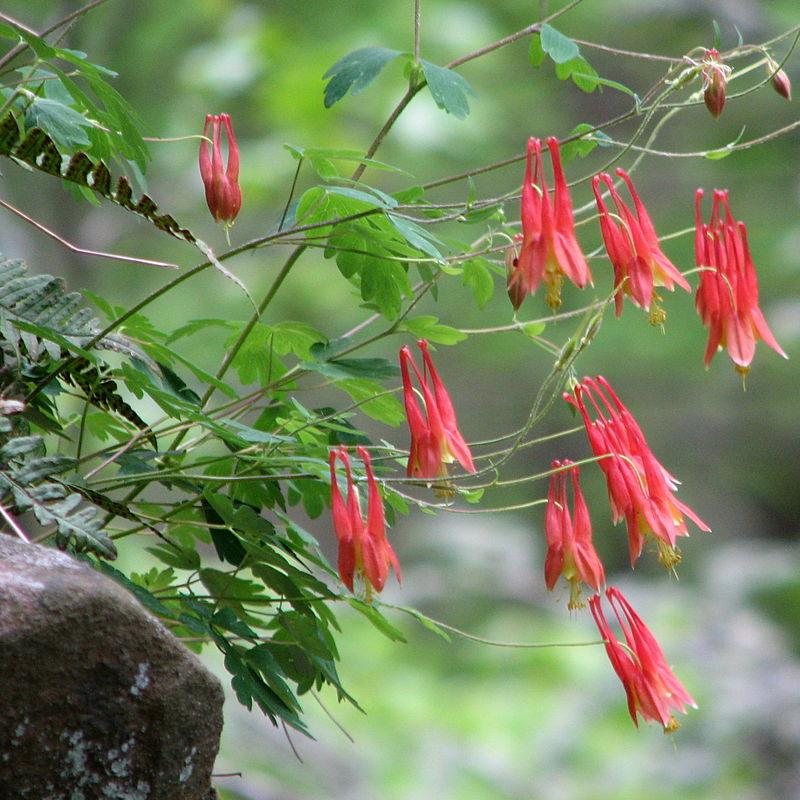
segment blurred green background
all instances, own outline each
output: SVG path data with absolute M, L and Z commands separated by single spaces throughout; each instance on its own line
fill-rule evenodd
M 706 372 L 702 362 L 706 335 L 687 295 L 667 296 L 666 336 L 627 303 L 621 320 L 609 317 L 578 370 L 607 375 L 637 417 L 655 453 L 684 482 L 680 494 L 714 529 L 685 542 L 679 582 L 667 576 L 650 554 L 630 573 L 622 528 L 612 529 L 600 470 L 583 470 L 597 543 L 613 584 L 620 585 L 657 635 L 677 673 L 700 704 L 675 737 L 665 737 L 657 726 L 632 727 L 617 678 L 600 648 L 498 649 L 462 640 L 447 643 L 399 616 L 408 644 L 390 644 L 363 620 L 343 615 L 341 678 L 367 714 L 321 699 L 356 742 L 348 741 L 311 696 L 305 701 L 315 740 L 291 736 L 303 762 L 297 761 L 283 733 L 229 699 L 218 772 L 243 774 L 218 780 L 226 800 L 333 798 L 528 799 L 791 798 L 800 796 L 800 646 L 798 373 L 800 241 L 800 137 L 795 133 L 721 160 L 647 158 L 634 175 L 661 234 L 691 226 L 694 189 L 728 187 L 734 214 L 747 223 L 761 286 L 761 305 L 790 362 L 760 344 L 745 393 L 725 353 Z M 404 90 L 401 67 L 394 63 L 361 95 L 324 110 L 321 75 L 343 54 L 369 44 L 409 50 L 412 42 L 412 1 L 260 2 L 209 0 L 110 0 L 69 31 L 65 42 L 121 74 L 115 84 L 142 116 L 146 135 L 168 137 L 200 132 L 205 113 L 230 112 L 242 150 L 243 209 L 232 235 L 237 243 L 265 232 L 280 219 L 296 163 L 282 145 L 366 148 Z M 411 606 L 482 637 L 519 642 L 589 641 L 597 635 L 586 613 L 567 615 L 565 590 L 548 595 L 543 586 L 541 508 L 504 515 L 411 514 L 391 531 L 407 579 L 386 589 L 383 599 Z M 477 94 L 465 122 L 443 114 L 425 92 L 415 99 L 377 154 L 424 182 L 520 153 L 528 136 L 564 135 L 580 122 L 598 123 L 628 108 L 629 98 L 611 90 L 589 94 L 556 79 L 551 66 L 530 68 L 525 39 L 462 68 Z M 800 22 L 796 0 L 677 2 L 587 0 L 556 24 L 570 37 L 672 56 L 712 43 L 714 18 L 722 28 L 722 47 L 766 41 Z M 454 349 L 441 348 L 436 360 L 454 396 L 466 438 L 487 439 L 521 426 L 552 359 L 518 332 L 471 338 Z M 3 194 L 9 201 L 81 246 L 171 260 L 188 267 L 197 260 L 189 249 L 107 204 L 97 209 L 75 202 L 47 176 L 25 174 L 7 160 L 3 165 Z M 540 3 L 520 0 L 422 0 L 422 55 L 440 65 L 537 20 Z M 0 218 L 1 250 L 123 305 L 144 296 L 167 278 L 155 270 L 74 256 L 6 213 Z M 767 87 L 731 104 L 715 122 L 702 106 L 682 113 L 664 129 L 656 147 L 687 151 L 723 146 L 745 127 L 747 140 L 796 120 L 798 110 Z M 303 319 L 334 337 L 362 319 L 350 287 L 330 261 L 308 252 L 270 308 L 271 319 Z M 153 144 L 147 185 L 156 202 L 221 251 L 225 240 L 205 209 L 193 142 Z M 247 305 L 234 285 L 207 271 L 189 285 L 180 305 L 170 298 L 148 309 L 166 328 L 200 316 L 246 317 Z M 452 279 L 436 305 L 429 297 L 419 310 L 458 328 L 504 325 L 513 318 L 499 278 L 493 300 L 480 312 L 458 279 Z M 582 48 L 598 73 L 642 92 L 660 73 L 660 65 Z M 263 292 L 287 253 L 276 248 L 256 251 L 229 263 L 257 296 Z M 38 30 L 80 5 L 65 0 L 4 0 L 3 11 Z M 508 475 L 544 470 L 552 458 L 588 455 L 582 435 L 527 450 Z M 478 196 L 497 196 L 520 184 L 521 166 L 516 165 L 477 177 Z M 690 235 L 666 242 L 666 252 L 682 270 L 694 266 Z M 484 501 L 492 506 L 542 497 L 547 486 L 538 482 Z M 590 174 L 606 161 L 608 149 L 567 166 L 570 180 Z M 545 434 L 574 424 L 559 403 L 539 430 Z M 460 182 L 432 194 L 434 201 L 462 200 L 468 188 Z M 599 295 L 611 288 L 608 263 L 593 260 Z M 332 537 L 326 516 L 308 525 L 329 548 Z M 521 319 L 547 315 L 539 296 L 526 302 Z M 365 423 L 370 431 L 403 445 L 405 434 Z M 587 251 L 600 242 L 594 225 L 580 229 Z M 404 182 L 372 173 L 367 177 L 391 191 Z M 396 336 L 373 353 L 392 357 L 402 342 Z M 191 354 L 205 367 L 215 368 L 211 347 Z M 800 84 L 800 56 L 794 55 L 785 69 Z M 574 193 L 576 207 L 591 200 L 586 181 Z M 583 304 L 586 298 L 568 289 L 565 309 Z M 122 554 L 129 564 L 142 558 L 136 550 Z M 509 220 L 519 214 L 516 202 L 507 204 Z M 300 189 L 316 181 L 304 170 Z

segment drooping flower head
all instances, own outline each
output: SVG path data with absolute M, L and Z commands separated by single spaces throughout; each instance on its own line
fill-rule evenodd
M 791 101 L 791 82 L 787 74 L 774 59 L 768 57 L 766 65 L 768 73 L 771 77 L 771 82 L 774 90 L 788 101 Z
M 515 247 L 509 259 L 511 267 L 508 278 L 508 293 L 516 310 L 526 296 L 535 292 L 542 281 L 548 286 L 546 300 L 550 308 L 557 308 L 561 303 L 560 294 L 564 276 L 568 277 L 579 289 L 591 282 L 591 274 L 585 257 L 576 238 L 571 197 L 567 186 L 560 159 L 559 141 L 552 136 L 546 141 L 552 159 L 555 191 L 551 202 L 542 164 L 541 141 L 535 138 L 529 139 L 528 144 L 521 203 L 522 243 L 518 257 Z
M 638 728 L 638 715 L 646 720 L 660 723 L 666 732 L 673 732 L 680 726 L 672 712 L 686 713 L 688 707 L 697 708 L 696 703 L 669 667 L 663 652 L 654 636 L 618 589 L 611 587 L 605 593 L 617 618 L 625 640 L 624 644 L 617 640 L 603 612 L 601 595 L 597 594 L 589 601 L 590 609 L 603 639 L 608 657 L 626 692 L 629 713 L 634 723 Z
M 231 225 L 239 212 L 242 200 L 240 188 L 238 184 L 239 168 L 239 153 L 229 114 L 206 115 L 204 130 L 199 153 L 199 165 L 208 207 L 215 220 Z M 223 125 L 227 139 L 228 155 L 227 168 L 223 167 L 221 145 Z M 209 153 L 209 127 L 211 131 L 211 153 Z
M 659 298 L 653 287 L 662 286 L 673 292 L 675 284 L 687 291 L 691 291 L 690 286 L 678 270 L 661 250 L 653 223 L 628 174 L 623 169 L 617 169 L 616 173 L 626 184 L 634 203 L 635 214 L 630 210 L 614 187 L 613 180 L 607 172 L 594 177 L 592 184 L 600 219 L 601 232 L 606 250 L 614 269 L 616 292 L 615 296 L 616 316 L 621 315 L 624 295 L 628 295 L 636 305 L 651 313 L 650 317 L 652 324 L 662 324 L 666 316 L 659 304 Z M 601 182 L 605 183 L 615 204 L 617 215 L 610 213 L 602 196 Z
M 718 118 L 723 111 L 726 101 L 726 87 L 732 68 L 724 63 L 716 49 L 707 49 L 700 68 L 703 83 L 704 101 L 707 108 L 714 118 Z
M 710 329 L 705 356 L 705 366 L 709 366 L 718 349 L 726 348 L 738 372 L 746 376 L 755 353 L 756 340 L 760 339 L 785 358 L 787 357 L 773 335 L 759 307 L 758 282 L 748 243 L 746 227 L 743 222 L 734 220 L 730 210 L 727 191 L 715 190 L 711 217 L 708 225 L 702 222 L 702 189 L 698 189 L 695 198 L 695 260 L 700 270 L 700 280 L 696 296 L 696 306 L 704 325 Z
M 574 394 L 564 393 L 564 399 L 578 409 L 583 419 L 591 449 L 606 477 L 613 522 L 626 519 L 631 566 L 641 554 L 646 536 L 650 535 L 657 545 L 661 562 L 670 570 L 681 560 L 676 544 L 677 537 L 689 535 L 684 516 L 688 517 L 703 531 L 711 530 L 691 509 L 675 497 L 678 482 L 655 458 L 637 422 L 604 378 L 598 376 L 596 380 L 587 377 L 575 387 Z
M 404 403 L 411 436 L 410 452 L 407 470 L 408 477 L 429 478 L 439 478 L 447 475 L 447 464 L 457 460 L 467 472 L 476 472 L 469 448 L 459 430 L 455 412 L 451 399 L 432 361 L 426 340 L 420 339 L 417 344 L 422 353 L 424 372 L 420 372 L 407 345 L 400 350 L 400 361 L 403 384 Z M 409 365 L 416 376 L 422 397 L 424 412 L 420 407 L 413 387 Z
M 552 461 L 551 468 L 558 471 L 551 474 L 545 518 L 545 533 L 547 544 L 545 563 L 545 580 L 548 590 L 553 589 L 559 577 L 563 575 L 570 585 L 570 599 L 568 605 L 570 609 L 584 607 L 581 598 L 581 582 L 598 592 L 605 580 L 604 569 L 593 545 L 590 516 L 579 482 L 579 468 L 570 461 Z M 570 476 L 573 490 L 573 510 L 571 515 L 567 500 L 567 489 L 568 475 Z
M 368 493 L 368 507 L 366 520 L 362 516 L 358 491 L 353 479 L 349 457 L 345 447 L 341 446 L 329 453 L 331 489 L 331 506 L 334 529 L 339 543 L 338 562 L 339 575 L 347 588 L 353 591 L 355 576 L 360 575 L 377 593 L 383 589 L 391 566 L 400 582 L 402 573 L 396 555 L 387 538 L 383 503 L 372 468 L 369 454 L 362 446 L 356 449 L 364 464 Z M 344 466 L 347 486 L 347 499 L 345 503 L 339 488 L 336 471 L 336 460 L 341 461 Z

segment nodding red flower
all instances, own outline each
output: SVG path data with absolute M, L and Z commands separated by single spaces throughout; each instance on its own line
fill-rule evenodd
M 650 318 L 653 325 L 662 324 L 667 315 L 659 305 L 660 298 L 654 291 L 654 286 L 662 286 L 673 292 L 675 284 L 687 291 L 692 290 L 680 272 L 662 252 L 653 223 L 628 174 L 623 169 L 617 168 L 616 173 L 626 184 L 634 203 L 635 215 L 624 202 L 614 187 L 612 178 L 606 172 L 594 177 L 592 184 L 600 219 L 601 232 L 606 250 L 614 268 L 616 292 L 615 296 L 616 316 L 621 315 L 624 294 L 628 295 L 634 303 L 647 311 L 651 311 Z M 606 184 L 616 207 L 616 216 L 612 216 L 603 199 L 600 187 L 601 180 Z
M 786 99 L 787 101 L 791 101 L 791 81 L 786 73 L 773 58 L 768 58 L 767 63 L 767 70 L 771 77 L 772 85 L 776 92 Z
M 459 430 L 455 412 L 449 395 L 432 361 L 426 340 L 420 339 L 417 344 L 423 354 L 424 374 L 419 371 L 407 345 L 401 349 L 400 354 L 405 409 L 411 436 L 410 452 L 407 470 L 408 477 L 429 478 L 443 477 L 447 475 L 447 464 L 457 460 L 467 473 L 476 471 L 469 448 Z M 413 388 L 409 365 L 415 374 L 420 387 L 425 413 L 421 410 Z
M 613 521 L 626 520 L 631 563 L 632 567 L 642 552 L 645 536 L 652 535 L 658 548 L 660 561 L 669 569 L 673 568 L 681 559 L 676 543 L 677 537 L 689 535 L 684 516 L 690 519 L 703 531 L 711 530 L 693 511 L 674 496 L 678 482 L 655 458 L 637 422 L 604 378 L 598 376 L 596 380 L 587 377 L 574 389 L 574 395 L 564 393 L 564 399 L 578 409 L 582 416 L 591 448 L 606 477 Z M 592 419 L 586 404 L 587 397 L 597 417 Z
M 611 587 L 605 593 L 618 620 L 625 639 L 624 644 L 615 637 L 603 612 L 601 596 L 597 594 L 589 602 L 590 609 L 603 639 L 608 657 L 626 692 L 629 713 L 634 723 L 638 728 L 638 714 L 645 720 L 660 723 L 668 734 L 681 727 L 671 711 L 686 713 L 688 707 L 697 708 L 697 704 L 670 668 L 655 637 L 618 589 Z
M 199 165 L 208 207 L 215 220 L 231 225 L 238 214 L 241 206 L 241 191 L 238 184 L 239 168 L 239 153 L 229 114 L 206 115 L 204 130 L 199 153 Z M 227 136 L 228 154 L 227 168 L 223 168 L 221 146 L 221 135 L 223 125 Z M 212 151 L 209 155 L 209 128 L 211 128 Z
M 364 464 L 368 490 L 368 508 L 366 520 L 362 516 L 358 491 L 353 480 L 349 457 L 345 447 L 341 446 L 329 453 L 331 489 L 331 506 L 334 529 L 339 543 L 338 564 L 339 575 L 349 590 L 353 591 L 355 575 L 359 575 L 378 592 L 383 589 L 391 566 L 400 582 L 402 573 L 396 555 L 387 538 L 383 503 L 372 469 L 369 453 L 362 447 L 358 447 L 357 451 Z M 346 503 L 339 489 L 336 472 L 336 459 L 344 464 L 347 486 L 347 498 Z M 368 597 L 371 590 L 367 584 Z
M 727 191 L 714 190 L 711 219 L 707 225 L 702 222 L 702 189 L 698 189 L 695 198 L 695 258 L 698 266 L 702 268 L 696 298 L 696 306 L 703 322 L 710 330 L 705 355 L 705 366 L 709 366 L 718 349 L 726 348 L 738 372 L 744 376 L 748 373 L 755 353 L 756 340 L 761 339 L 781 356 L 787 357 L 773 335 L 759 307 L 758 282 L 748 243 L 746 227 L 743 222 L 734 220 L 730 211 Z
M 700 68 L 703 83 L 704 99 L 705 104 L 710 113 L 717 119 L 723 111 L 726 100 L 726 87 L 732 68 L 724 64 L 717 49 L 707 49 Z
M 555 187 L 554 197 L 551 201 L 543 170 L 540 139 L 529 138 L 521 202 L 522 246 L 517 257 L 515 244 L 511 249 L 509 259 L 508 293 L 515 310 L 519 307 L 526 296 L 535 292 L 542 281 L 548 285 L 546 300 L 551 309 L 561 305 L 561 287 L 565 274 L 579 289 L 592 281 L 588 264 L 576 238 L 571 197 L 565 179 L 560 158 L 559 142 L 554 136 L 546 140 L 552 162 Z M 531 162 L 535 157 L 535 169 Z
M 581 581 L 597 592 L 605 581 L 604 568 L 593 546 L 590 516 L 579 482 L 579 468 L 570 461 L 552 461 L 551 468 L 560 470 L 551 474 L 545 518 L 545 533 L 547 544 L 547 552 L 545 560 L 545 583 L 551 591 L 562 574 L 570 584 L 570 599 L 568 605 L 570 609 L 584 607 L 581 597 Z M 570 474 L 573 490 L 573 512 L 571 516 L 567 500 L 567 478 Z

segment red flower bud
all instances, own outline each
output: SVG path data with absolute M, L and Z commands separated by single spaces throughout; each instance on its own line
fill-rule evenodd
M 207 115 L 200 147 L 199 158 L 200 173 L 204 184 L 207 204 L 215 220 L 224 222 L 228 225 L 232 224 L 239 212 L 241 205 L 241 191 L 238 184 L 239 164 L 239 153 L 229 114 L 218 115 Z M 221 146 L 221 126 L 224 125 L 227 137 L 228 151 L 227 167 L 223 169 Z M 209 155 L 208 129 L 211 128 L 212 151 Z
M 731 68 L 721 61 L 718 51 L 714 49 L 706 50 L 706 54 L 702 62 L 701 73 L 703 79 L 704 97 L 705 104 L 711 114 L 716 118 L 720 116 L 724 108 L 726 100 L 726 87 Z
M 776 92 L 789 101 L 791 100 L 791 82 L 788 76 L 784 70 L 780 69 L 778 64 L 774 60 L 770 58 L 767 63 L 767 68 L 771 78 L 772 85 Z

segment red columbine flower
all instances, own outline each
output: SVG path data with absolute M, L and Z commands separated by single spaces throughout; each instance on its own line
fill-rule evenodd
M 334 528 L 339 543 L 338 570 L 343 583 L 353 592 L 354 575 L 360 575 L 379 593 L 383 588 L 391 566 L 400 582 L 401 572 L 396 555 L 387 538 L 383 504 L 372 469 L 369 453 L 360 446 L 357 451 L 363 462 L 368 485 L 368 508 L 366 521 L 362 516 L 358 492 L 353 480 L 348 453 L 344 445 L 330 452 L 329 459 L 331 486 L 331 505 Z M 336 462 L 337 458 L 344 464 L 347 484 L 347 499 L 346 504 L 337 485 Z
M 737 371 L 743 375 L 747 374 L 754 356 L 756 339 L 761 339 L 781 356 L 787 357 L 774 337 L 759 307 L 758 282 L 748 244 L 746 227 L 743 222 L 734 220 L 730 211 L 727 191 L 715 190 L 711 218 L 708 225 L 703 224 L 701 207 L 703 190 L 698 188 L 695 200 L 695 258 L 698 266 L 702 268 L 696 298 L 696 306 L 703 322 L 710 330 L 705 356 L 705 366 L 709 366 L 717 350 L 726 347 Z
M 722 62 L 719 52 L 715 49 L 708 49 L 701 63 L 701 74 L 703 82 L 704 102 L 710 113 L 716 118 L 720 116 L 724 108 L 726 100 L 726 87 L 732 68 Z
M 403 383 L 404 401 L 411 437 L 410 454 L 407 469 L 407 476 L 422 478 L 436 478 L 447 476 L 447 464 L 457 460 L 467 472 L 476 472 L 470 451 L 459 430 L 451 399 L 434 366 L 428 350 L 428 342 L 421 338 L 417 343 L 422 353 L 425 374 L 421 373 L 413 359 L 407 345 L 400 350 L 400 359 Z M 419 383 L 425 410 L 424 416 L 420 408 L 412 384 L 409 363 Z
M 568 605 L 570 609 L 584 607 L 581 598 L 581 581 L 598 592 L 605 579 L 603 566 L 593 546 L 590 516 L 579 482 L 579 468 L 570 461 L 552 461 L 551 468 L 556 469 L 563 468 L 551 475 L 545 519 L 545 534 L 547 542 L 547 552 L 545 560 L 545 579 L 548 590 L 553 589 L 559 577 L 563 575 L 570 582 L 570 599 Z M 571 476 L 573 491 L 573 513 L 571 516 L 567 500 L 567 474 Z
M 669 570 L 679 563 L 680 555 L 676 545 L 676 537 L 689 535 L 683 515 L 688 517 L 703 531 L 711 530 L 693 511 L 674 497 L 678 482 L 653 455 L 638 424 L 605 379 L 599 376 L 596 380 L 587 377 L 575 387 L 574 395 L 564 393 L 564 400 L 578 408 L 582 416 L 591 448 L 606 477 L 614 524 L 624 517 L 627 524 L 630 556 L 632 567 L 642 552 L 645 535 L 652 535 L 659 549 L 659 559 Z M 597 418 L 592 420 L 584 398 L 588 398 Z
M 552 159 L 555 188 L 554 197 L 551 203 L 542 164 L 540 139 L 529 138 L 521 202 L 522 246 L 517 258 L 514 245 L 509 256 L 510 270 L 508 278 L 508 292 L 515 309 L 520 306 L 526 295 L 534 293 L 543 280 L 548 286 L 546 301 L 551 308 L 557 308 L 561 303 L 561 287 L 565 274 L 579 289 L 592 282 L 589 267 L 575 235 L 572 202 L 561 165 L 558 139 L 551 137 L 546 141 Z M 535 170 L 532 166 L 532 158 L 535 154 Z
M 770 75 L 773 89 L 788 101 L 791 101 L 791 81 L 786 73 L 773 58 L 768 58 L 767 63 L 767 70 Z
M 199 164 L 208 206 L 215 220 L 224 222 L 228 225 L 232 224 L 239 212 L 241 205 L 241 192 L 238 184 L 239 166 L 239 153 L 229 114 L 206 115 L 203 137 L 200 145 Z M 228 157 L 227 168 L 223 169 L 221 146 L 221 128 L 224 124 L 228 145 Z M 207 140 L 208 134 L 211 126 L 212 152 L 209 156 L 209 144 Z
M 626 692 L 629 712 L 634 724 L 638 726 L 638 714 L 645 720 L 659 722 L 666 732 L 673 732 L 680 726 L 672 714 L 673 709 L 686 714 L 686 707 L 698 708 L 696 703 L 669 667 L 664 654 L 654 636 L 618 589 L 611 587 L 605 592 L 618 620 L 625 639 L 624 644 L 616 639 L 603 613 L 601 597 L 598 593 L 589 601 L 590 609 L 603 639 L 608 657 Z
M 691 291 L 689 284 L 662 251 L 652 221 L 629 176 L 623 169 L 617 169 L 616 173 L 626 183 L 634 203 L 636 215 L 630 210 L 614 187 L 612 178 L 606 173 L 595 176 L 592 184 L 600 219 L 601 232 L 606 250 L 614 268 L 616 292 L 615 296 L 616 316 L 622 313 L 623 293 L 628 295 L 639 306 L 649 312 L 653 306 L 650 316 L 653 325 L 662 324 L 667 315 L 659 305 L 660 298 L 654 291 L 654 286 L 663 286 L 671 292 L 676 284 L 687 291 Z M 606 184 L 616 207 L 617 215 L 612 217 L 603 199 L 600 184 L 601 180 Z

